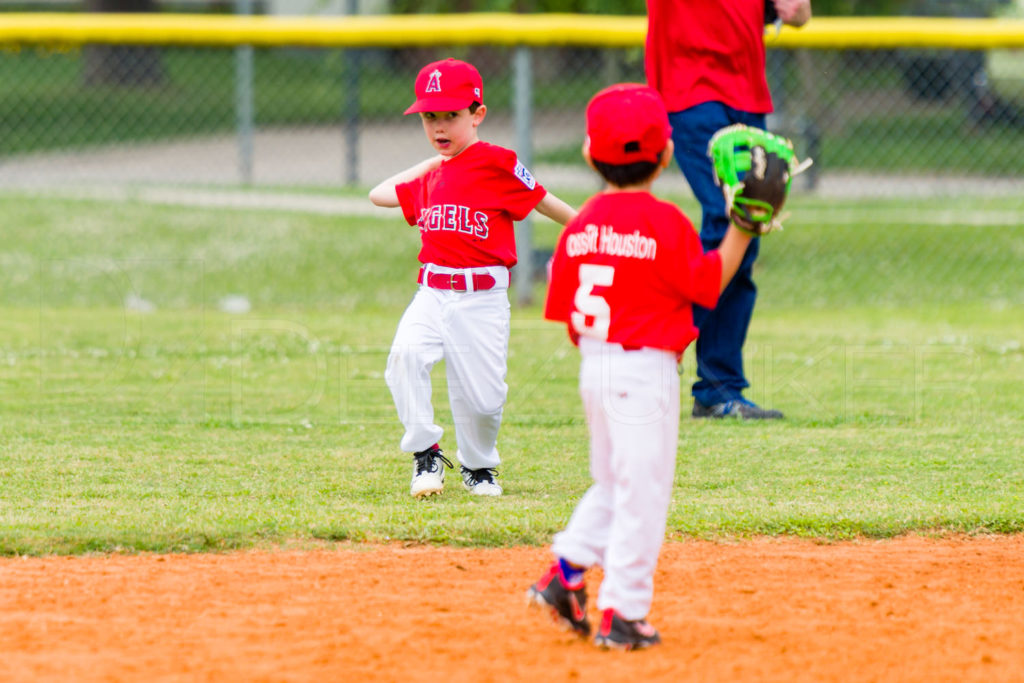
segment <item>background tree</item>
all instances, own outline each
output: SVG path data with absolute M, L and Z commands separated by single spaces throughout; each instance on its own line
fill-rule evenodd
M 394 0 L 392 10 L 397 13 L 439 13 L 472 11 L 493 12 L 555 12 L 622 15 L 641 15 L 646 13 L 646 0 Z M 820 16 L 886 16 L 912 14 L 961 16 L 986 15 L 995 6 L 1006 4 L 1007 0 L 812 0 L 814 14 Z

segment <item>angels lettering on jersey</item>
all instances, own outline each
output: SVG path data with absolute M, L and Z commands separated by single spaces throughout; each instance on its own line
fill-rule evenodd
M 396 186 L 396 191 L 406 222 L 419 228 L 422 246 L 419 256 L 421 262 L 457 268 L 499 265 L 512 268 L 517 262 L 514 222 L 525 218 L 545 196 L 546 190 L 519 161 L 514 151 L 478 140 L 455 156 L 442 161 L 440 165 L 419 177 Z
M 444 231 L 461 233 L 484 241 L 489 235 L 488 214 L 484 211 L 460 204 L 444 203 L 420 208 L 416 223 L 422 232 Z M 515 158 L 512 174 L 524 187 L 531 191 L 537 189 L 537 181 L 519 159 Z
M 431 231 L 455 231 L 483 239 L 488 238 L 488 215 L 482 211 L 474 211 L 470 207 L 456 204 L 443 204 L 422 208 L 416 224 L 422 232 Z

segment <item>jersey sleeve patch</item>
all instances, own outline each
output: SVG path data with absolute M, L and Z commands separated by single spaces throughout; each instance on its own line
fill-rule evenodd
M 514 174 L 528 189 L 533 190 L 536 186 L 536 181 L 528 169 L 517 159 L 514 170 Z

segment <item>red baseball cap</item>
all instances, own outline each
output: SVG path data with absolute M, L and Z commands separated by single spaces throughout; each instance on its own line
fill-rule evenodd
M 645 85 L 633 83 L 621 83 L 601 90 L 589 102 L 586 113 L 587 133 L 591 158 L 604 163 L 620 165 L 643 161 L 656 163 L 671 134 L 667 111 L 662 98 L 656 90 Z
M 405 114 L 424 112 L 437 112 L 458 111 L 467 107 L 474 102 L 483 102 L 483 88 L 482 79 L 477 69 L 472 64 L 451 58 L 426 65 L 419 73 L 415 83 L 416 102 L 406 110 Z

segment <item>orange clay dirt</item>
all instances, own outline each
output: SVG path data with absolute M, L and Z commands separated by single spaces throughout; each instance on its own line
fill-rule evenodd
M 479 549 L 390 545 L 341 545 L 302 551 L 258 551 L 208 555 L 165 555 L 17 558 L 0 560 L 0 681 L 76 681 L 615 681 L 1018 681 L 1024 679 L 1024 536 L 932 539 L 919 537 L 822 545 L 795 539 L 759 539 L 734 543 L 689 541 L 666 543 L 659 562 L 651 621 L 661 630 L 663 646 L 635 653 L 604 652 L 555 627 L 544 612 L 526 609 L 525 588 L 546 570 L 550 558 L 544 548 Z M 587 574 L 592 595 L 601 578 L 596 570 Z

